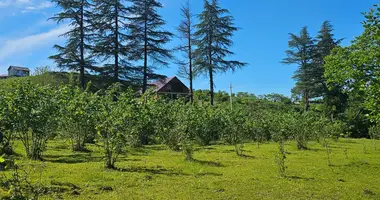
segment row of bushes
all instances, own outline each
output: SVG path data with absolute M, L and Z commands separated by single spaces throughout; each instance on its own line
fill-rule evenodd
M 243 105 L 238 105 L 233 108 L 222 106 L 211 106 L 200 103 L 191 104 L 181 100 L 169 101 L 162 99 L 155 100 L 152 95 L 147 94 L 142 97 L 136 97 L 132 90 L 123 91 L 118 83 L 106 90 L 95 93 L 78 88 L 75 84 L 63 86 L 40 86 L 33 84 L 26 80 L 16 80 L 9 82 L 9 86 L 0 88 L 0 126 L 2 146 L 1 153 L 11 153 L 12 142 L 17 138 L 24 144 L 27 156 L 31 159 L 40 159 L 46 148 L 46 144 L 49 139 L 58 138 L 70 139 L 73 151 L 86 151 L 86 143 L 95 142 L 104 148 L 105 163 L 107 168 L 114 168 L 118 155 L 124 152 L 126 146 L 138 147 L 144 145 L 161 143 L 176 151 L 184 151 L 187 159 L 192 160 L 193 145 L 208 145 L 219 140 L 235 146 L 235 150 L 238 155 L 242 155 L 243 143 L 248 140 L 255 141 L 259 144 L 272 139 L 279 142 L 289 139 L 297 140 L 298 149 L 306 149 L 308 140 L 324 141 L 325 138 L 338 138 L 342 131 L 342 124 L 338 122 L 332 122 L 321 116 L 311 113 L 302 113 L 291 111 L 281 113 L 265 110 L 252 110 Z M 373 128 L 374 135 L 377 129 Z

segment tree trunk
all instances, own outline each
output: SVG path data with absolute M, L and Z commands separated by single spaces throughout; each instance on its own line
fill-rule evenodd
M 209 69 L 210 87 L 210 103 L 212 107 L 214 104 L 214 84 L 213 75 L 213 71 L 211 67 Z
M 84 0 L 82 0 L 81 3 L 81 11 L 80 28 L 80 41 L 81 39 L 80 48 L 80 84 L 83 89 L 85 88 L 84 71 L 85 71 L 84 50 Z
M 143 84 L 142 93 L 144 94 L 146 92 L 147 88 L 147 68 L 148 62 L 147 58 L 148 54 L 148 49 L 147 32 L 147 10 L 146 6 L 148 5 L 145 5 L 145 9 L 144 20 L 145 20 L 144 25 L 144 61 L 143 78 Z
M 192 17 L 188 16 L 188 26 L 189 24 L 188 31 L 188 42 L 189 64 L 189 72 L 190 90 L 190 100 L 192 104 L 194 99 L 193 94 L 193 77 L 192 60 L 192 43 L 191 38 L 192 40 L 191 27 L 191 18 Z
M 306 90 L 304 93 L 304 98 L 305 110 L 307 113 L 310 109 L 310 103 L 309 96 L 309 92 Z
M 118 14 L 118 1 L 116 0 L 115 3 L 115 39 L 114 39 L 115 44 L 114 61 L 115 63 L 114 68 L 114 78 L 117 83 L 119 80 L 119 31 Z

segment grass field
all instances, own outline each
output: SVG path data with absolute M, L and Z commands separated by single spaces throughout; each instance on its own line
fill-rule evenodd
M 44 156 L 45 162 L 33 162 L 20 158 L 18 165 L 30 172 L 30 178 L 35 182 L 39 182 L 50 190 L 42 199 L 185 199 L 331 199 L 380 199 L 380 150 L 375 150 L 372 140 L 341 139 L 338 143 L 332 141 L 332 166 L 328 166 L 327 158 L 325 149 L 318 143 L 309 143 L 310 150 L 298 151 L 294 142 L 290 142 L 286 144 L 287 157 L 286 161 L 287 169 L 287 178 L 280 178 L 274 158 L 278 146 L 274 143 L 262 144 L 259 150 L 256 144 L 246 144 L 245 149 L 245 157 L 237 157 L 232 146 L 217 145 L 197 148 L 194 154 L 195 162 L 186 162 L 182 153 L 168 150 L 163 146 L 150 146 L 137 150 L 130 150 L 127 156 L 121 156 L 117 166 L 120 170 L 104 170 L 102 156 L 99 147 L 89 145 L 90 153 L 74 153 L 69 150 L 70 146 L 62 141 L 54 141 L 49 143 L 48 149 Z M 17 144 L 16 152 L 23 154 L 21 145 Z

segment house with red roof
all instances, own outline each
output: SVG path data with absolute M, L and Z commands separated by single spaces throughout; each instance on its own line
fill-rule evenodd
M 149 87 L 153 89 L 157 96 L 164 96 L 168 97 L 172 99 L 176 99 L 180 97 L 188 97 L 192 94 L 190 94 L 190 89 L 182 82 L 176 77 L 172 77 L 170 78 L 162 79 L 150 84 L 149 83 Z

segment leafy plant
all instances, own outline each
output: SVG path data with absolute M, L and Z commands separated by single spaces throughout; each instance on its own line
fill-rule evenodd
M 115 163 L 117 160 L 119 155 L 123 152 L 123 148 L 127 145 L 128 139 L 130 139 L 132 135 L 136 134 L 137 131 L 134 126 L 134 106 L 136 103 L 133 97 L 133 93 L 130 91 L 126 93 L 120 93 L 120 84 L 115 84 L 109 88 L 106 92 L 105 96 L 98 97 L 97 105 L 99 106 L 97 112 L 97 124 L 96 129 L 98 133 L 97 136 L 98 140 L 103 147 L 105 159 L 105 168 L 110 169 L 115 169 Z
M 96 121 L 97 101 L 96 96 L 92 93 L 88 92 L 90 85 L 89 83 L 86 90 L 84 90 L 75 85 L 63 87 L 60 94 L 60 121 L 59 125 L 64 138 L 69 138 L 71 142 L 73 151 L 85 151 L 86 149 L 85 145 L 89 140 L 93 140 L 95 137 L 96 129 L 95 131 Z
M 376 125 L 369 128 L 369 134 L 370 136 L 373 141 L 373 145 L 375 150 L 377 150 L 376 144 L 376 140 L 379 140 L 380 138 L 380 126 L 378 125 Z
M 12 133 L 17 135 L 24 145 L 28 157 L 35 160 L 40 159 L 45 149 L 47 140 L 51 137 L 54 131 L 57 127 L 57 115 L 58 105 L 56 97 L 58 92 L 49 86 L 40 86 L 31 84 L 29 81 L 18 81 L 18 80 L 11 83 L 11 90 L 6 91 L 3 97 L 5 103 L 4 110 L 7 114 L 7 119 L 11 125 L 9 128 Z

